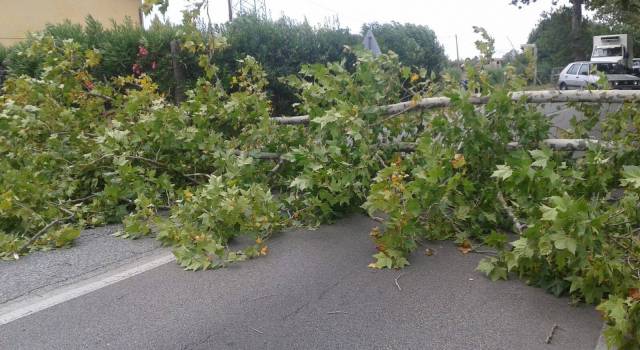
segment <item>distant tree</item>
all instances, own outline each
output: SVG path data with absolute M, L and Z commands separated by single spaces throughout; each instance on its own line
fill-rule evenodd
M 640 0 L 591 0 L 591 6 L 597 10 L 596 15 L 597 18 L 612 26 L 633 26 L 637 28 L 640 27 Z
M 572 5 L 571 10 L 570 45 L 572 49 L 573 57 L 574 60 L 580 60 L 585 59 L 584 53 L 580 46 L 580 41 L 584 34 L 582 26 L 583 18 L 583 5 L 589 5 L 592 0 L 569 0 Z M 521 5 L 528 5 L 531 3 L 536 2 L 536 0 L 511 0 L 511 4 L 521 7 Z M 551 0 L 552 4 L 557 4 L 559 0 Z
M 442 44 L 440 44 L 434 31 L 427 26 L 411 24 L 401 24 L 396 22 L 382 24 L 376 23 L 363 24 L 362 31 L 363 36 L 370 29 L 371 29 L 382 51 L 385 52 L 389 50 L 393 51 L 398 55 L 401 62 L 406 65 L 426 68 L 430 71 L 440 72 L 444 67 L 447 61 Z
M 634 41 L 635 57 L 640 56 L 640 0 L 591 0 L 600 4 L 595 14 L 595 18 L 599 21 L 606 24 L 613 32 L 630 34 Z
M 596 12 L 596 17 L 611 28 L 618 28 L 622 29 L 626 32 L 640 32 L 640 0 L 569 0 L 571 4 L 571 47 L 573 51 L 573 59 L 578 60 L 585 58 L 580 46 L 580 38 L 582 38 L 584 29 L 583 6 L 588 9 Z M 520 7 L 538 1 L 536 0 L 511 0 L 512 4 Z M 557 4 L 559 0 L 551 0 L 552 4 Z
M 566 33 L 571 30 L 572 9 L 568 7 L 561 7 L 553 11 L 543 13 L 539 22 L 529 35 L 528 43 L 536 44 L 538 51 L 538 76 L 543 81 L 548 81 L 552 68 L 557 67 L 564 66 L 575 59 L 577 50 L 581 59 L 589 56 L 592 48 L 592 36 L 610 33 L 609 29 L 604 25 L 588 20 L 583 20 L 583 27 L 581 31 L 580 37 L 575 40 L 575 45 L 571 46 L 567 45 Z

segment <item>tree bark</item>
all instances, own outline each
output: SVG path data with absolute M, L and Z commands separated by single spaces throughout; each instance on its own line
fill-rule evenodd
M 603 141 L 595 139 L 543 139 L 541 143 L 556 151 L 584 151 L 588 150 L 590 146 L 600 146 L 606 149 L 611 149 L 616 146 L 613 142 Z M 245 151 L 235 150 L 234 155 L 241 156 L 262 160 L 272 160 L 281 162 L 285 161 L 281 154 L 269 152 L 251 151 Z M 401 142 L 390 144 L 379 144 L 377 148 L 394 152 L 411 153 L 416 152 L 417 144 L 414 142 Z M 507 144 L 507 149 L 512 150 L 516 150 L 522 146 L 516 142 L 511 142 Z M 280 167 L 278 166 L 271 171 L 274 172 Z
M 185 76 L 184 67 L 179 63 L 180 43 L 176 40 L 172 40 L 170 43 L 170 48 L 172 60 L 172 66 L 174 75 L 175 85 L 174 98 L 177 105 L 184 101 L 185 97 Z
M 636 102 L 640 101 L 640 90 L 571 90 L 567 91 L 553 90 L 544 90 L 540 91 L 528 91 L 514 92 L 510 93 L 511 99 L 515 101 L 523 100 L 527 103 L 533 104 L 556 103 L 566 103 L 570 102 L 583 103 L 615 103 Z M 399 116 L 406 112 L 418 110 L 423 110 L 448 107 L 452 103 L 448 97 L 430 97 L 418 101 L 404 102 L 385 106 L 375 107 L 371 109 L 383 115 L 394 115 Z M 270 119 L 277 124 L 292 125 L 309 124 L 309 115 L 301 115 L 303 116 L 283 117 L 275 117 Z M 468 101 L 474 105 L 485 105 L 489 100 L 489 96 L 471 96 Z
M 579 43 L 582 35 L 582 23 L 583 19 L 582 8 L 584 0 L 571 0 L 573 13 L 572 15 L 571 38 L 571 45 L 575 61 L 580 61 L 585 59 L 584 54 L 581 50 Z

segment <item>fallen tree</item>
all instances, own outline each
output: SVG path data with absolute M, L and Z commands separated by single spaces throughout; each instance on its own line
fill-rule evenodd
M 549 119 L 527 105 L 543 101 L 632 102 L 637 96 L 626 92 L 512 93 L 514 85 L 492 86 L 478 76 L 474 82 L 491 96 L 471 96 L 457 86 L 439 86 L 450 98 L 391 105 L 406 93 L 405 81 L 415 85 L 416 96 L 431 95 L 419 74 L 402 68 L 394 55 L 362 55 L 350 68 L 339 64 L 305 67 L 302 79 L 291 79 L 292 87 L 300 92 L 300 113 L 307 113 L 308 127 L 282 127 L 273 121 L 260 64 L 247 56 L 227 91 L 204 55 L 201 61 L 207 73 L 179 106 L 166 102 L 146 75 L 115 78 L 112 83 L 93 79 L 90 68 L 99 55 L 80 51 L 72 41 L 58 42 L 45 38 L 29 49 L 47 54 L 41 78 L 8 77 L 0 103 L 0 257 L 10 260 L 36 250 L 69 246 L 84 227 L 123 222 L 121 236 L 135 238 L 153 234 L 164 244 L 172 247 L 178 263 L 189 270 L 220 268 L 236 262 L 268 254 L 268 239 L 273 233 L 294 226 L 316 226 L 364 208 L 371 215 L 385 213 L 382 226 L 370 233 L 377 249 L 371 268 L 403 268 L 422 239 L 450 239 L 456 241 L 464 254 L 484 245 L 495 249 L 497 255 L 482 261 L 478 268 L 494 280 L 517 276 L 552 293 L 599 305 L 610 326 L 610 339 L 617 344 L 639 344 L 640 286 L 640 212 L 640 153 L 637 145 L 640 113 L 634 103 L 608 115 L 602 126 L 606 140 L 576 139 L 548 139 Z M 406 123 L 386 123 L 387 118 L 412 109 L 446 107 L 448 112 L 422 115 L 422 129 L 409 132 L 416 142 L 392 144 L 380 141 L 404 139 Z M 251 239 L 244 249 L 232 250 L 228 241 L 243 234 Z M 625 189 L 619 200 L 610 200 L 612 191 Z M 581 158 L 563 150 L 583 150 Z M 588 134 L 590 125 L 584 124 L 580 134 Z M 481 104 L 491 105 L 491 110 L 475 107 Z M 370 106 L 389 106 L 373 112 Z
M 515 102 L 521 101 L 532 104 L 559 103 L 596 103 L 600 104 L 615 103 L 627 103 L 640 101 L 640 91 L 633 90 L 544 90 L 542 91 L 528 91 L 512 92 L 508 95 Z M 451 107 L 451 99 L 447 97 L 431 97 L 422 99 L 417 102 L 413 101 L 398 103 L 379 107 L 375 107 L 371 110 L 384 115 L 395 115 L 417 110 L 424 110 Z M 292 125 L 307 124 L 309 121 L 309 115 L 300 115 L 302 116 L 280 117 L 273 117 L 272 120 L 278 124 L 287 125 Z M 467 102 L 473 105 L 486 105 L 490 99 L 489 96 L 470 96 Z

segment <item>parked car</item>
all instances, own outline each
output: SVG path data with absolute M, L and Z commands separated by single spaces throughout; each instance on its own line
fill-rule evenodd
M 596 89 L 603 88 L 600 83 L 601 73 L 605 75 L 611 89 L 640 89 L 640 78 L 627 73 L 626 69 L 618 63 L 610 62 L 585 62 L 575 62 L 571 63 L 564 68 L 560 74 L 558 81 L 558 88 L 562 90 L 591 88 Z
M 640 59 L 638 58 L 634 59 L 633 60 L 633 64 L 632 66 L 633 74 L 640 77 Z

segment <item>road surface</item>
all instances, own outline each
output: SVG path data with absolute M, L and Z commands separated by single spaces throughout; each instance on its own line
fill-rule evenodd
M 568 299 L 558 298 L 518 281 L 492 282 L 474 270 L 482 255 L 463 255 L 449 242 L 429 243 L 413 255 L 410 266 L 402 271 L 376 271 L 366 268 L 375 249 L 367 234 L 376 223 L 362 216 L 355 215 L 314 231 L 297 230 L 284 233 L 270 241 L 270 255 L 218 271 L 186 272 L 171 262 L 57 304 L 0 326 L 0 349 L 119 349 L 493 349 L 594 349 L 603 323 L 595 310 L 588 306 L 571 306 Z M 107 239 L 118 240 L 100 231 L 73 248 L 28 256 L 18 262 L 1 262 L 0 269 L 3 281 L 0 290 L 5 300 L 0 306 L 0 320 L 11 305 L 23 301 L 46 299 L 82 288 L 84 279 L 108 277 L 111 270 L 141 266 L 133 257 L 125 254 L 129 263 L 99 267 L 82 261 L 95 259 Z M 122 241 L 133 246 L 137 256 L 167 253 L 148 241 Z M 60 274 L 78 265 L 76 280 L 67 276 L 67 282 L 56 279 L 56 268 L 43 266 L 44 258 L 57 263 Z M 545 342 L 555 324 L 557 328 L 549 345 Z M 429 257 L 422 253 L 427 246 L 436 253 Z M 16 282 L 20 277 L 31 282 Z

